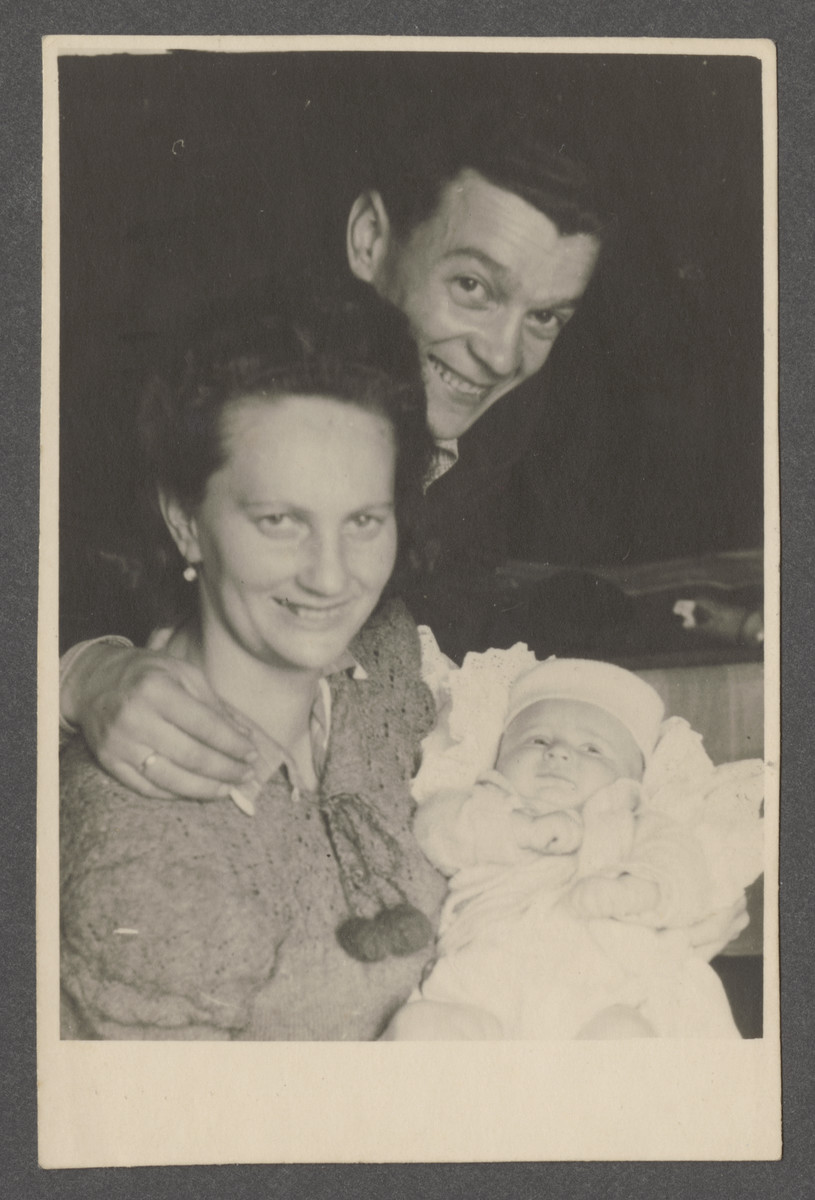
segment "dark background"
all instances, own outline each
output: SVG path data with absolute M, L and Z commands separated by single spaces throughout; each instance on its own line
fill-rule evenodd
M 370 159 L 416 107 L 443 120 L 486 96 L 520 109 L 547 99 L 566 108 L 578 139 L 607 178 L 617 199 L 619 230 L 581 307 L 538 380 L 542 420 L 514 482 L 512 558 L 577 566 L 667 558 L 762 544 L 762 231 L 760 63 L 742 57 L 314 53 L 243 55 L 187 53 L 63 58 L 60 65 L 62 304 L 62 643 L 100 632 L 145 633 L 106 565 L 132 520 L 133 412 L 141 379 L 161 362 L 178 315 L 268 275 L 308 270 L 315 279 L 344 272 L 344 223 L 355 194 L 370 180 Z

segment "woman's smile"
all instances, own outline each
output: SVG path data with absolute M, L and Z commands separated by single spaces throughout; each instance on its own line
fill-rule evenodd
M 330 624 L 332 620 L 341 618 L 346 608 L 351 602 L 350 598 L 342 601 L 321 605 L 300 601 L 295 601 L 288 598 L 273 596 L 274 602 L 284 608 L 297 620 L 316 625 Z

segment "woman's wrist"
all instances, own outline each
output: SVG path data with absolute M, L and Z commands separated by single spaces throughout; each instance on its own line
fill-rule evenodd
M 100 638 L 79 643 L 68 650 L 60 659 L 59 719 L 61 730 L 75 734 L 81 724 L 84 690 L 88 679 L 92 678 L 100 663 L 106 660 L 118 648 L 133 648 L 133 644 L 129 639 L 115 635 L 108 635 Z

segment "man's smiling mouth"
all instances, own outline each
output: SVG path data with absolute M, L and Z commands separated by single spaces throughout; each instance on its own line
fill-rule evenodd
M 486 396 L 492 386 L 491 384 L 475 384 L 447 366 L 434 356 L 428 353 L 427 358 L 428 364 L 445 385 L 462 396 L 471 399 L 481 399 Z

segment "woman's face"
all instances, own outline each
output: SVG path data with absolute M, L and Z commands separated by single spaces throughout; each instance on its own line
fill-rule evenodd
M 203 637 L 236 644 L 252 657 L 278 667 L 320 671 L 339 657 L 373 610 L 392 571 L 396 557 L 397 537 L 394 503 L 395 448 L 392 427 L 384 417 L 323 396 L 252 398 L 233 402 L 222 415 L 222 433 L 228 459 L 209 479 L 202 503 L 189 522 L 190 542 L 180 549 L 199 569 Z

